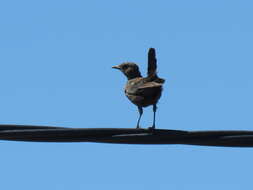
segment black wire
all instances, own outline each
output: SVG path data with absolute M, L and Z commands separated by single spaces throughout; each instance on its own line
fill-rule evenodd
M 132 144 L 182 144 L 191 145 L 214 146 L 241 147 L 253 147 L 253 131 L 186 131 L 174 130 L 156 129 L 154 130 L 150 129 L 118 128 L 74 128 L 56 127 L 44 126 L 22 125 L 0 125 L 0 140 L 22 141 L 43 142 L 92 142 L 109 143 Z

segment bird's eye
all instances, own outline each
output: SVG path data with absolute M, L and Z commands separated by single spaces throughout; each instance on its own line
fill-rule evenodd
M 127 69 L 128 66 L 127 65 L 123 65 L 122 68 L 123 70 Z

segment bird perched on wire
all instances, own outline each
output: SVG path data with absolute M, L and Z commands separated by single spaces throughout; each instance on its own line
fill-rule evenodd
M 111 68 L 118 69 L 126 76 L 128 80 L 126 85 L 125 88 L 125 93 L 129 100 L 138 107 L 139 115 L 136 128 L 140 128 L 140 125 L 139 125 L 141 117 L 143 113 L 143 107 L 146 107 L 152 105 L 153 107 L 153 124 L 151 128 L 151 129 L 155 129 L 155 119 L 157 107 L 157 103 L 161 96 L 162 90 L 162 86 L 165 81 L 164 79 L 158 77 L 157 74 L 157 63 L 155 50 L 154 48 L 150 48 L 148 52 L 148 66 L 147 77 L 142 77 L 138 67 L 135 63 L 130 62 L 126 62 L 116 66 L 114 66 Z

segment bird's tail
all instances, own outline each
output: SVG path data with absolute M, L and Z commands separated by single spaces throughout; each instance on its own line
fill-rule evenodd
M 148 71 L 147 73 L 148 77 L 154 75 L 156 75 L 157 63 L 156 57 L 156 53 L 154 48 L 150 48 L 148 52 Z
M 163 83 L 166 81 L 163 79 L 158 77 L 157 74 L 157 64 L 156 53 L 154 48 L 150 48 L 148 52 L 148 73 L 147 71 L 148 78 L 152 78 L 155 82 L 159 83 Z

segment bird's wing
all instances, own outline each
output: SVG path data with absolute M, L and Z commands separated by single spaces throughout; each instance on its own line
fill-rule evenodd
M 150 82 L 146 83 L 140 86 L 137 90 L 136 94 L 141 96 L 144 97 L 155 97 L 159 94 L 161 93 L 162 88 L 162 84 L 161 84 L 154 82 Z
M 154 93 L 158 90 L 161 90 L 162 88 L 162 84 L 154 82 L 144 82 L 144 80 L 140 81 L 138 82 L 140 83 L 136 83 L 138 84 L 132 86 L 132 87 L 127 89 L 127 93 L 130 94 L 135 95 L 148 96 Z
M 150 48 L 148 52 L 148 69 L 147 73 L 148 77 L 150 77 L 156 75 L 157 63 L 156 57 L 156 53 L 154 48 Z
M 162 87 L 162 84 L 161 83 L 153 82 L 148 82 L 146 83 L 145 83 L 138 87 L 138 89 L 147 89 L 154 88 L 158 88 Z

